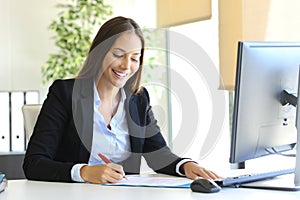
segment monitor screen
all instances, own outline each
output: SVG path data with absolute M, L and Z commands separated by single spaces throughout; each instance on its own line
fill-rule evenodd
M 246 41 L 238 43 L 238 55 L 233 116 L 232 137 L 231 142 L 230 163 L 238 163 L 255 158 L 292 149 L 297 141 L 297 132 L 295 124 L 296 116 L 296 110 L 295 106 L 289 104 L 283 105 L 280 101 L 280 97 L 283 90 L 285 90 L 297 93 L 298 89 L 298 77 L 300 61 L 300 43 L 290 42 L 247 42 Z

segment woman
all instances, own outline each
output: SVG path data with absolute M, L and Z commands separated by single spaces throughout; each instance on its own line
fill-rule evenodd
M 140 87 L 144 49 L 144 39 L 140 27 L 131 18 L 117 17 L 108 21 L 101 27 L 92 43 L 86 62 L 76 78 L 72 79 L 55 81 L 49 89 L 49 92 L 41 110 L 26 152 L 23 167 L 27 179 L 38 180 L 71 182 L 114 183 L 120 180 L 127 174 L 139 174 L 142 155 L 146 160 L 148 165 L 156 172 L 174 175 L 184 175 L 192 179 L 200 177 L 214 179 L 218 176 L 212 172 L 201 167 L 189 159 L 181 158 L 171 152 L 161 134 L 150 106 L 148 93 L 145 88 Z

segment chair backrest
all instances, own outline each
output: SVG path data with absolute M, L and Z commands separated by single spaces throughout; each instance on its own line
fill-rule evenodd
M 26 104 L 22 106 L 22 111 L 24 120 L 25 132 L 27 141 L 29 141 L 30 138 L 33 132 L 34 127 L 38 116 L 41 108 L 43 106 L 40 104 Z

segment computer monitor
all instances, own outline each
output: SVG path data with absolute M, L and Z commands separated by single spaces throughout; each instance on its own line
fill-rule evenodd
M 297 142 L 296 115 L 297 107 L 297 96 L 292 94 L 298 92 L 298 78 L 300 62 L 300 43 L 292 42 L 263 42 L 243 41 L 238 43 L 238 53 L 235 92 L 233 115 L 233 120 L 230 159 L 230 163 L 240 163 L 252 159 L 268 155 L 293 149 Z M 291 100 L 296 101 L 293 106 L 289 103 L 283 105 L 282 98 L 283 90 L 294 96 Z

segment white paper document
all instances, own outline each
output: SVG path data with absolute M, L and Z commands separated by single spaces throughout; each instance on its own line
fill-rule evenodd
M 165 187 L 184 188 L 189 188 L 192 181 L 191 179 L 181 177 L 169 176 L 151 176 L 131 175 L 126 175 L 126 178 L 124 178 L 118 182 L 116 183 L 110 184 L 106 184 L 104 185 L 117 186 L 126 186 L 145 187 Z

